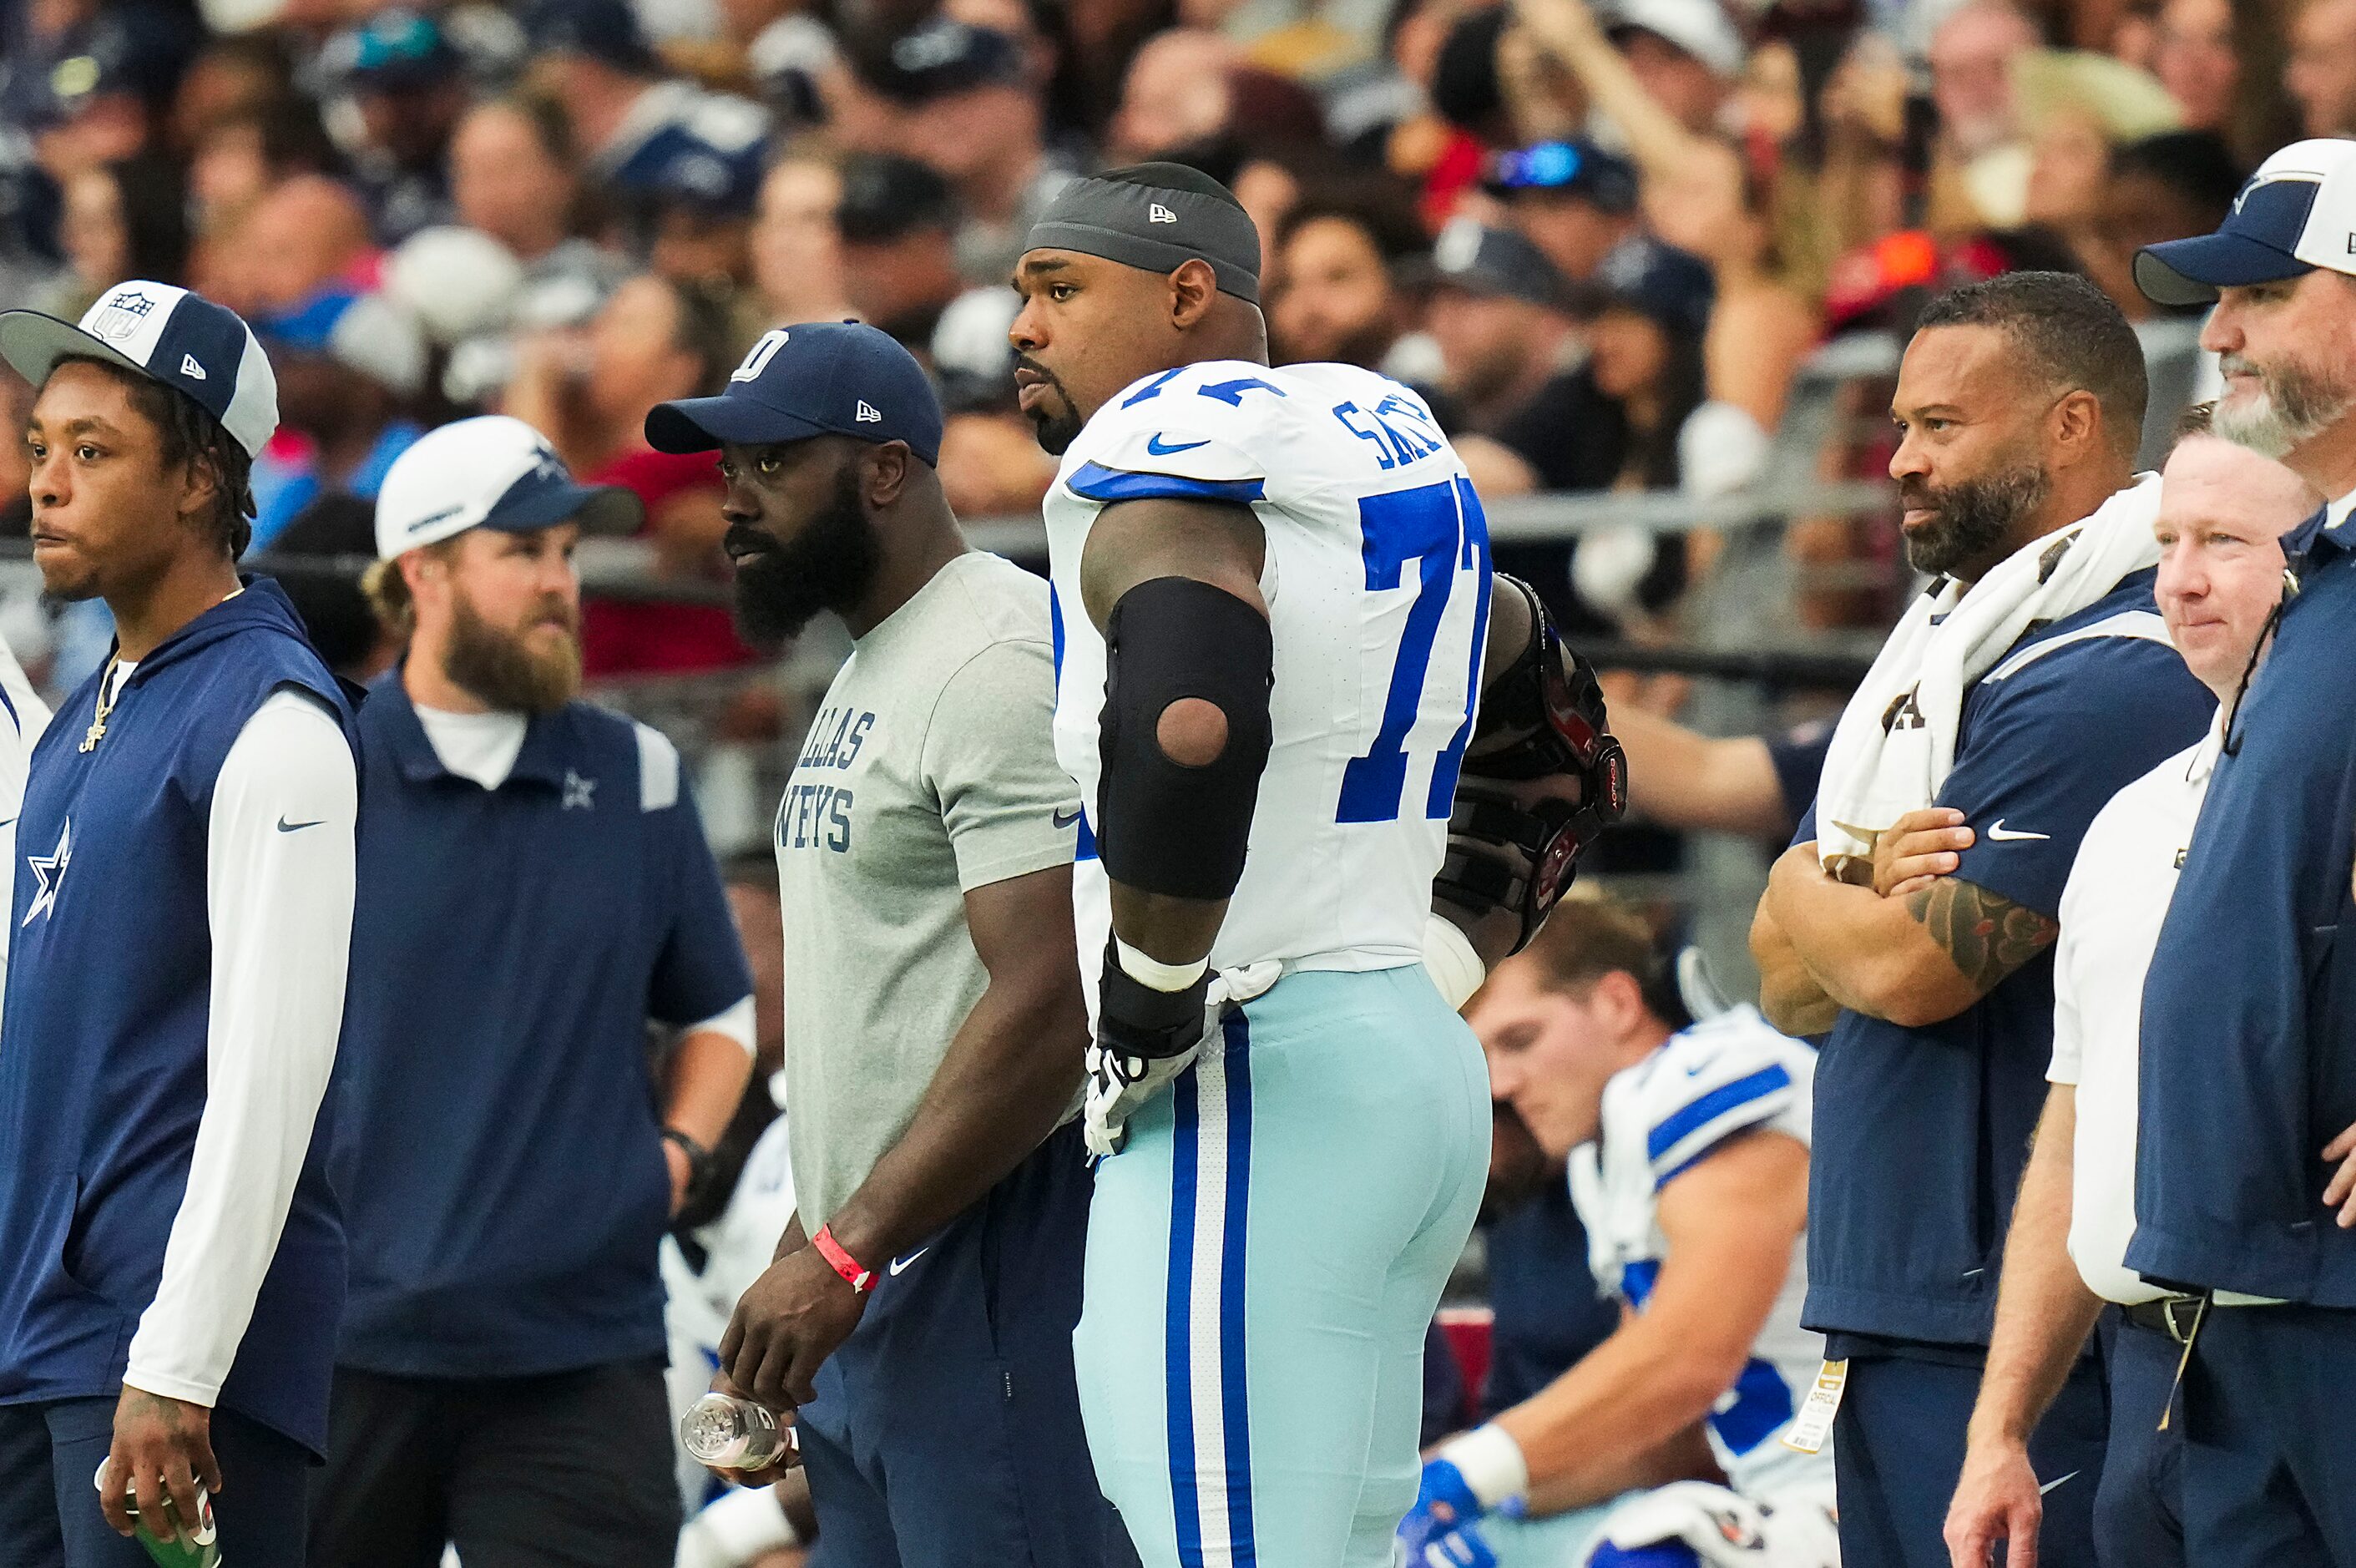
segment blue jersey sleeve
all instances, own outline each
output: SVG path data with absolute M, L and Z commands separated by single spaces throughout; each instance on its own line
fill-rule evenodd
M 717 868 L 704 835 L 691 791 L 682 778 L 675 803 L 650 815 L 656 853 L 672 870 L 672 897 L 668 924 L 649 983 L 648 1015 L 659 1022 L 680 1027 L 712 1018 L 753 993 L 752 979 Z
M 1974 694 L 1957 758 L 1936 803 L 1964 811 L 1976 841 L 1962 854 L 1954 876 L 2049 917 L 2054 916 L 2086 827 L 2116 792 L 2172 755 L 2198 742 L 2211 723 L 2215 701 L 2168 644 L 2142 638 L 2102 636 L 2058 649 L 2004 679 L 1992 675 Z

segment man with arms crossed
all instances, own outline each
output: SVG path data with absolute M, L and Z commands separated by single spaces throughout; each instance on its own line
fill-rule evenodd
M 1053 641 L 1046 585 L 1006 561 L 966 547 L 936 475 L 943 416 L 921 367 L 885 334 L 862 323 L 825 323 L 771 330 L 717 396 L 657 406 L 647 433 L 659 450 L 720 450 L 740 616 L 756 639 L 791 636 L 822 608 L 840 615 L 855 639 L 810 728 L 776 821 L 776 853 L 786 922 L 787 1076 L 797 1214 L 770 1268 L 746 1291 L 719 1347 L 725 1377 L 773 1408 L 797 1410 L 824 1565 L 1094 1568 L 1119 1535 L 1087 1462 L 1071 1365 L 1090 1182 L 1074 1112 L 1087 1038 L 1068 913 L 1079 801 L 1052 752 Z
M 1518 584 L 1493 585 L 1485 521 L 1463 467 L 1413 392 L 1353 366 L 1268 367 L 1256 230 L 1230 191 L 1192 169 L 1155 163 L 1071 183 L 1033 230 L 1013 280 L 1025 303 L 1012 328 L 1022 404 L 1063 465 L 1044 505 L 1060 647 L 1056 742 L 1096 838 L 1076 874 L 1080 961 L 1097 983 L 1088 1137 L 1101 1152 L 1076 1355 L 1096 1472 L 1151 1568 L 1250 1559 L 1303 1568 L 1388 1564 L 1415 1485 L 1425 1331 L 1484 1188 L 1490 1112 L 1476 1043 L 1451 1009 L 1552 907 L 1583 841 L 1622 805 L 1622 770 L 1590 675 L 1571 663 Z M 1563 799 L 1534 807 L 1510 787 L 1562 776 Z M 1431 916 L 1436 886 L 1474 936 Z
M 2043 1094 L 2052 1029 L 2051 950 L 2062 886 L 2083 827 L 2120 787 L 2200 737 L 2212 703 L 2169 646 L 2152 598 L 2154 479 L 2129 486 L 2146 398 L 2141 349 L 2114 305 L 2079 277 L 2023 272 L 1966 286 L 1932 302 L 1904 355 L 1892 405 L 1901 441 L 1893 457 L 1911 560 L 1941 576 L 1907 611 L 1839 721 L 1811 818 L 1774 869 L 1752 933 L 1768 1016 L 1789 1034 L 1829 1033 L 1817 1064 L 1809 1224 L 1808 1326 L 1826 1334 L 1844 1560 L 1850 1568 L 1935 1568 L 1948 1561 L 1943 1532 L 1991 1324 L 2002 1233 Z M 2081 1364 L 2029 1444 L 2048 1500 L 2048 1560 L 2090 1565 L 2092 1500 L 2104 1451 L 2105 1400 L 2095 1368 Z M 1901 898 L 1879 895 L 1870 875 L 1878 843 L 1905 813 L 1936 804 L 1961 810 L 1978 835 L 1953 870 Z
M 235 314 L 176 287 L 137 281 L 111 288 L 77 328 L 25 311 L 0 316 L 0 354 L 39 390 L 27 433 L 35 561 L 51 595 L 107 601 L 118 632 L 110 660 L 67 701 L 35 754 L 19 825 L 5 1032 L 0 1040 L 0 1544 L 22 1568 L 138 1568 L 126 1500 L 148 1524 L 200 1519 L 199 1490 L 219 1494 L 220 1546 L 240 1568 L 300 1568 L 305 1555 L 305 1487 L 327 1440 L 328 1383 L 345 1273 L 344 1230 L 325 1167 L 322 1104 L 337 1047 L 354 904 L 357 783 L 350 705 L 274 584 L 238 575 L 252 510 L 248 468 L 276 426 L 274 380 L 259 346 Z
M 2348 701 L 2349 651 L 2356 638 L 2356 142 L 2308 140 L 2274 154 L 2251 178 L 2218 233 L 2148 248 L 2136 259 L 2138 285 L 2167 304 L 2214 302 L 2201 341 L 2220 355 L 2226 385 L 2213 418 L 2217 434 L 2279 458 L 2328 500 L 2320 527 L 2296 554 L 2270 657 L 2233 717 L 2143 995 L 2134 1237 L 2124 1262 L 2143 1277 L 2205 1294 L 2183 1383 L 2185 1556 L 2203 1568 L 2356 1563 L 2356 1454 L 2342 1438 L 2347 1389 L 2356 1380 L 2356 1178 L 2347 1131 L 2356 1120 L 2356 905 L 2351 903 L 2351 820 L 2356 817 L 2356 711 Z
M 1430 1547 L 1454 1523 L 1477 1535 L 1469 1516 L 1431 1506 L 1502 1456 L 1528 1477 L 1518 1502 L 1553 1516 L 1505 1535 L 1534 1534 L 1511 1560 L 1534 1563 L 1540 1541 L 1556 1545 L 1555 1561 L 1673 1568 L 1717 1560 L 1693 1542 L 1725 1541 L 1715 1515 L 1732 1515 L 1767 1538 L 1772 1568 L 1829 1568 L 1837 1559 L 1831 1455 L 1801 1454 L 1781 1443 L 1822 1359 L 1822 1339 L 1801 1327 L 1813 1049 L 1775 1032 L 1748 1005 L 1674 1032 L 1654 1001 L 1671 985 L 1648 929 L 1634 914 L 1601 901 L 1577 900 L 1558 908 L 1529 949 L 1499 967 L 1467 1010 L 1488 1058 L 1493 1092 L 1511 1104 L 1549 1156 L 1569 1161 L 1570 1189 L 1588 1231 L 1594 1278 L 1622 1305 L 1619 1330 L 1540 1392 L 1440 1449 L 1425 1468 L 1424 1498 L 1402 1526 L 1411 1564 L 1466 1560 Z M 1687 1481 L 1696 1468 L 1685 1436 L 1699 1426 L 1731 1491 Z M 1603 1513 L 1601 1506 L 1634 1488 L 1651 1489 Z M 1593 1553 L 1563 1554 L 1601 1533 Z
M 2185 437 L 2168 459 L 2156 531 L 2161 552 L 2155 593 L 2172 641 L 2221 705 L 2210 736 L 2124 789 L 2090 824 L 2062 899 L 2055 960 L 2056 1014 L 2051 1084 L 2008 1238 L 1994 1335 L 1946 1535 L 1956 1568 L 1983 1568 L 1996 1541 L 2008 1541 L 2013 1568 L 2034 1568 L 2041 1502 L 2026 1438 L 2067 1374 L 2105 1301 L 2126 1308 L 2108 1363 L 2113 1422 L 2096 1512 L 2096 1544 L 2105 1564 L 2153 1568 L 2186 1563 L 2175 1492 L 2182 1418 L 2160 1432 L 2193 1303 L 2145 1282 L 2121 1262 L 2133 1230 L 2138 1030 L 2145 978 L 2222 740 L 2222 725 L 2281 598 L 2284 558 L 2279 538 L 2312 513 L 2315 496 L 2283 466 L 2204 432 Z M 1900 897 L 1906 879 L 1947 874 L 1974 836 L 1958 813 L 1935 809 L 1898 823 L 1892 854 L 1876 871 Z

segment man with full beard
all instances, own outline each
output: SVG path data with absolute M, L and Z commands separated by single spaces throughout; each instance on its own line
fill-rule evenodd
M 468 1562 L 587 1565 L 670 1562 L 680 1525 L 666 1387 L 659 1238 L 702 1176 L 745 1089 L 755 1049 L 751 981 L 676 750 L 657 731 L 580 701 L 579 586 L 571 554 L 583 532 L 631 532 L 640 510 L 630 492 L 577 486 L 544 437 L 519 420 L 492 415 L 431 431 L 391 466 L 379 494 L 370 599 L 409 650 L 362 705 L 359 896 L 330 1172 L 346 1206 L 351 1270 L 330 1406 L 328 1466 L 314 1493 L 313 1563 L 345 1568 L 433 1568 L 450 1541 Z
M 2346 675 L 2356 615 L 2356 142 L 2311 139 L 2276 152 L 2246 185 L 2216 234 L 2148 247 L 2136 257 L 2136 283 L 2163 304 L 2214 303 L 2201 343 L 2220 355 L 2227 387 L 2213 417 L 2216 433 L 2279 459 L 2329 500 L 2317 523 L 2284 541 L 2291 561 L 2271 655 L 2235 706 L 2144 991 L 2135 1221 L 2126 1266 L 2201 1294 L 2205 1304 L 2188 1334 L 2182 1497 L 2186 1561 L 2209 1565 L 2356 1563 L 2356 1465 L 2343 1438 L 2345 1393 L 2356 1373 L 2356 1140 L 2339 1134 L 2356 1113 L 2356 1060 L 2348 1045 L 2356 995 L 2356 908 L 2351 908 L 2350 836 L 2356 735 Z
M 1766 1012 L 1787 1034 L 1826 1035 L 1816 1073 L 1805 1326 L 1828 1336 L 1816 1430 L 1794 1441 L 1835 1442 L 1843 1558 L 1848 1568 L 1925 1568 L 1949 1561 L 1942 1532 L 1990 1334 L 2001 1243 L 2045 1090 L 2054 1024 L 2051 956 L 2060 897 L 2087 823 L 2120 788 L 2200 737 L 2215 704 L 2169 646 L 2154 599 L 2156 479 L 2131 476 L 2147 393 L 2141 350 L 2118 309 L 2083 278 L 2022 272 L 1964 287 L 1933 301 L 1905 353 L 1891 406 L 1901 442 L 1892 458 L 1910 560 L 1935 579 L 1905 614 L 1838 723 L 1815 805 L 1772 874 L 1753 929 Z M 2092 1506 L 2104 1451 L 2106 1399 L 2097 1367 L 2079 1364 L 2027 1445 L 2046 1500 L 2041 1563 L 2092 1568 Z M 1901 896 L 1878 895 L 1875 867 L 1914 829 L 1964 823 L 1975 831 L 1952 870 Z
M 725 1378 L 775 1411 L 794 1412 L 826 1562 L 928 1568 L 1095 1568 L 1119 1539 L 1085 1447 L 1072 1365 L 1090 1184 L 1075 1112 L 1087 1039 L 1071 915 L 1074 855 L 1090 854 L 1074 782 L 1055 760 L 1050 733 L 1057 638 L 1045 582 L 965 544 L 936 475 L 943 413 L 920 366 L 883 331 L 860 323 L 826 323 L 769 331 L 717 396 L 657 405 L 646 435 L 661 451 L 719 451 L 741 621 L 756 639 L 793 635 L 822 608 L 840 616 L 855 641 L 809 729 L 774 827 L 786 921 L 787 1070 L 797 1209 L 768 1271 L 745 1293 L 719 1348 Z

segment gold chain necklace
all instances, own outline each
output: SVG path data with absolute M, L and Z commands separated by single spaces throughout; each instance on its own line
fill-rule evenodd
M 102 675 L 92 720 L 79 747 L 80 752 L 85 754 L 91 752 L 107 733 L 107 724 L 119 700 L 120 693 L 114 679 L 121 661 L 119 652 L 111 653 Z M 244 590 L 241 584 L 216 603 L 225 603 L 240 595 Z
M 79 748 L 82 754 L 91 752 L 106 733 L 107 723 L 119 696 L 114 679 L 120 661 L 119 654 L 111 654 L 102 675 L 92 722 L 87 730 Z

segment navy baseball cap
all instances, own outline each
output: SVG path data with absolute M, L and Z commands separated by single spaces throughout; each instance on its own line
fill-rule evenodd
M 110 287 L 84 315 L 79 326 L 31 310 L 0 312 L 0 358 L 37 388 L 62 359 L 95 359 L 153 380 L 190 399 L 222 425 L 250 456 L 258 455 L 278 426 L 275 374 L 251 328 L 236 313 L 177 286 L 136 279 Z
M 522 25 L 531 49 L 537 53 L 565 52 L 579 54 L 628 73 L 659 74 L 662 64 L 641 30 L 636 13 L 625 0 L 539 0 L 526 11 Z
M 771 329 L 757 342 L 720 395 L 659 403 L 646 416 L 645 435 L 659 451 L 680 454 L 715 450 L 723 444 L 769 446 L 834 433 L 871 443 L 901 440 L 928 465 L 937 465 L 944 420 L 938 399 L 924 370 L 908 351 L 884 332 L 864 323 L 843 321 Z
M 2134 279 L 2144 295 L 2163 306 L 2191 306 L 2213 303 L 2220 288 L 2285 280 L 2319 267 L 2356 275 L 2356 141 L 2310 138 L 2291 144 L 2270 156 L 2244 186 L 2216 233 L 2147 246 L 2133 260 Z
M 1005 34 L 939 16 L 893 41 L 886 49 L 865 56 L 859 62 L 862 74 L 877 91 L 903 104 L 917 105 L 990 85 L 1020 85 L 1025 78 L 1021 45 Z

